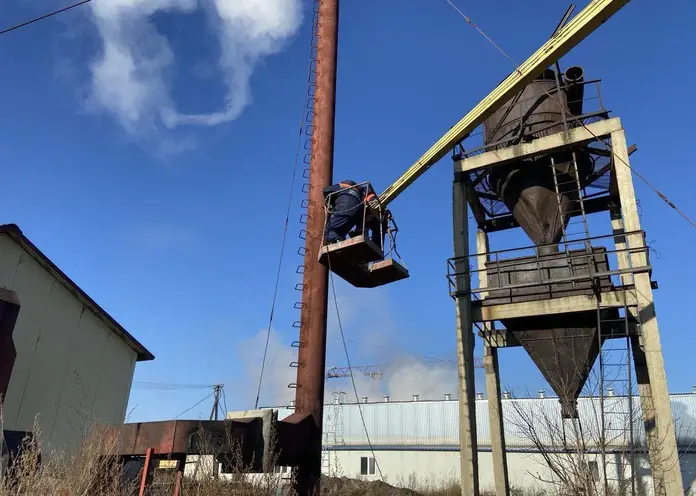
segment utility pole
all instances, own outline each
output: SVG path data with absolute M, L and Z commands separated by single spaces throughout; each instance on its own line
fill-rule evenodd
M 209 422 L 213 420 L 218 421 L 219 419 L 218 415 L 220 400 L 222 389 L 225 386 L 221 384 L 213 385 L 213 397 L 214 399 L 213 404 L 209 418 Z M 213 469 L 213 477 L 218 479 L 219 471 L 219 465 L 217 461 L 215 456 L 213 455 L 212 459 Z M 202 455 L 199 455 L 194 469 L 193 478 L 195 480 L 200 467 L 201 459 Z M 227 415 L 227 412 L 224 414 Z
M 314 95 L 314 113 L 312 123 L 312 140 L 309 181 L 307 234 L 305 242 L 305 251 L 296 391 L 296 414 L 310 414 L 314 419 L 313 433 L 307 441 L 309 445 L 308 456 L 296 470 L 296 490 L 299 496 L 311 496 L 319 493 L 319 480 L 321 473 L 321 453 L 327 323 L 328 289 L 328 270 L 318 262 L 323 236 L 325 217 L 323 189 L 332 183 L 333 169 L 337 58 L 339 0 L 319 0 L 317 29 L 315 35 L 317 40 L 316 61 L 316 87 Z

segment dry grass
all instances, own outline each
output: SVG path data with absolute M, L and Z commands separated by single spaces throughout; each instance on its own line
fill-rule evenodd
M 134 471 L 109 457 L 99 456 L 100 453 L 112 453 L 113 447 L 96 435 L 88 435 L 73 455 L 54 454 L 40 460 L 40 432 L 36 425 L 34 438 L 26 441 L 20 455 L 9 468 L 0 482 L 0 496 L 137 496 L 142 467 Z M 250 467 L 242 464 L 239 450 L 232 448 L 232 455 L 225 463 L 232 468 L 230 473 L 214 474 L 212 459 L 199 460 L 197 468 L 195 460 L 187 469 L 181 492 L 181 496 L 292 496 L 289 481 L 270 471 L 262 474 L 250 474 Z M 364 481 L 342 477 L 323 478 L 321 496 L 459 496 L 461 492 L 459 485 L 448 481 L 418 480 L 414 474 L 405 481 L 399 481 L 399 488 L 380 481 Z M 176 470 L 157 469 L 147 496 L 168 496 L 174 493 Z M 511 496 L 536 496 L 536 494 L 513 491 Z M 272 457 L 265 461 L 269 468 L 276 463 Z M 212 446 L 200 446 L 205 452 L 212 453 Z M 208 442 L 201 436 L 202 443 Z

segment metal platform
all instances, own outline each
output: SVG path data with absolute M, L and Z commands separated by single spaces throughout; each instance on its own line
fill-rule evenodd
M 406 279 L 410 276 L 408 270 L 401 264 L 392 258 L 388 258 L 374 263 L 370 265 L 368 270 L 369 274 L 369 285 L 358 287 L 366 287 L 371 288 L 380 286 Z
M 321 250 L 319 260 L 324 266 L 356 266 L 378 261 L 383 259 L 384 255 L 381 249 L 368 238 L 363 235 L 360 235 L 335 243 L 324 245 Z
M 369 239 L 362 235 L 358 235 L 347 240 L 323 246 L 319 258 L 319 262 L 348 283 L 359 288 L 374 288 L 408 278 L 409 274 L 406 268 L 398 262 L 390 258 L 385 259 L 381 249 Z

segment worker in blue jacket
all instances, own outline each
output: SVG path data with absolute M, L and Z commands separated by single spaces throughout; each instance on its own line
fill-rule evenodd
M 333 243 L 344 240 L 350 231 L 358 225 L 361 231 L 364 212 L 364 204 L 377 197 L 368 185 L 358 185 L 353 181 L 347 180 L 324 188 L 323 193 L 329 207 L 324 237 L 327 244 Z

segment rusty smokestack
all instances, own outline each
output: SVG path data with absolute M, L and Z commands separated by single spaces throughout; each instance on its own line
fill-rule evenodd
M 296 419 L 310 414 L 314 419 L 313 433 L 307 441 L 310 447 L 310 453 L 297 468 L 295 488 L 299 496 L 309 496 L 320 493 L 319 481 L 321 473 L 321 450 L 326 348 L 328 286 L 328 270 L 317 261 L 321 246 L 325 218 L 323 188 L 332 184 L 333 168 L 339 5 L 339 0 L 319 0 L 317 28 L 316 71 L 316 86 L 314 96 L 314 113 L 312 123 L 312 140 L 308 200 L 309 204 L 305 250 L 300 332 L 296 397 Z

